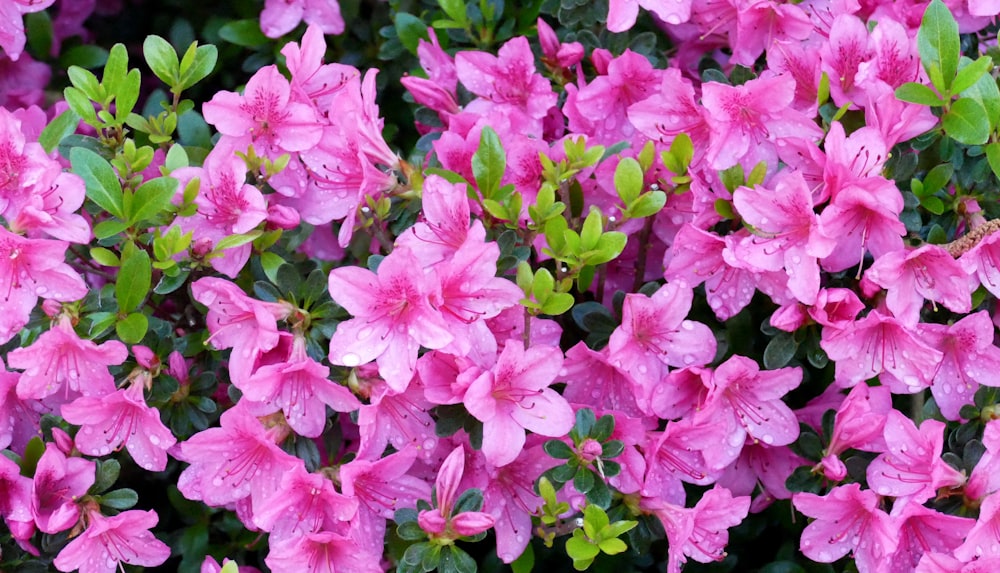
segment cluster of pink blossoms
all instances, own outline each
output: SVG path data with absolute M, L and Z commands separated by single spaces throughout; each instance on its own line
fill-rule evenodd
M 170 456 L 186 463 L 177 487 L 189 499 L 233 510 L 247 529 L 269 533 L 268 567 L 275 571 L 381 571 L 387 525 L 397 509 L 414 507 L 436 487 L 437 508 L 420 513 L 419 524 L 431 539 L 494 530 L 498 557 L 509 564 L 526 549 L 541 500 L 532 484 L 557 462 L 540 449 L 544 439 L 565 437 L 582 407 L 614 415 L 622 472 L 609 480 L 638 513 L 658 517 L 668 538 L 670 573 L 689 559 L 706 562 L 723 558 L 729 528 L 781 498 L 812 519 L 799 544 L 806 557 L 827 564 L 851 553 L 861 573 L 981 571 L 1000 564 L 999 421 L 986 424 L 983 457 L 969 476 L 942 460 L 944 424 L 931 419 L 918 425 L 892 407 L 892 395 L 930 392 L 945 418 L 956 422 L 980 385 L 1000 386 L 1000 350 L 994 345 L 995 323 L 985 309 L 973 313 L 972 294 L 979 287 L 1000 298 L 996 233 L 963 252 L 904 243 L 903 194 L 883 173 L 891 148 L 938 125 L 929 109 L 897 101 L 891 94 L 903 82 L 924 80 L 914 40 L 923 4 L 856 2 L 611 2 L 610 29 L 627 29 L 641 5 L 666 22 L 668 33 L 687 41 L 667 70 L 655 69 L 643 55 L 595 50 L 588 57 L 597 77 L 583 75 L 583 46 L 563 43 L 540 21 L 545 66 L 555 77 L 574 77 L 561 98 L 537 67 L 526 37 L 511 39 L 496 54 L 444 51 L 433 34 L 417 50 L 428 77 L 404 79 L 415 100 L 440 114 L 434 157 L 444 168 L 475 182 L 471 159 L 487 126 L 499 134 L 509 165 L 503 179 L 525 197 L 524 225 L 543 173 L 539 152 L 558 160 L 565 141 L 583 136 L 589 145 L 630 144 L 619 157 L 636 157 L 649 141 L 660 152 L 686 133 L 695 151 L 686 174 L 673 173 L 658 159 L 646 175 L 646 184 L 666 187 L 674 175 L 690 176 L 690 191 L 670 195 L 647 229 L 630 221 L 617 228 L 630 242 L 606 276 L 606 294 L 651 280 L 663 282 L 651 296 L 629 292 L 607 345 L 595 350 L 582 342 L 564 351 L 558 322 L 525 314 L 522 289 L 496 273 L 501 250 L 489 237 L 475 187 L 430 174 L 422 180 L 420 222 L 377 246 L 385 253 L 376 270 L 341 265 L 328 273 L 329 296 L 352 317 L 337 324 L 325 363 L 309 354 L 300 310 L 290 303 L 257 301 L 231 280 L 207 275 L 190 284 L 191 298 L 207 308 L 208 346 L 228 353 L 228 380 L 242 396 L 218 424 L 178 444 L 144 396 L 162 369 L 183 380 L 189 366 L 176 354 L 166 368 L 147 347 L 81 339 L 69 304 L 85 298 L 90 280 L 65 263 L 68 248 L 91 241 L 82 183 L 36 143 L 45 118 L 37 108 L 0 114 L 0 341 L 12 341 L 41 300 L 52 327 L 0 363 L 0 446 L 21 454 L 47 412 L 78 428 L 74 437 L 56 431 L 31 478 L 0 456 L 0 515 L 27 552 L 34 534 L 71 531 L 74 537 L 54 561 L 59 570 L 110 571 L 119 564 L 158 565 L 170 550 L 151 535 L 156 513 L 134 510 L 107 517 L 87 494 L 94 482 L 95 461 L 124 447 L 144 470 L 162 471 Z M 197 210 L 170 223 L 193 237 L 192 255 L 209 254 L 227 236 L 310 224 L 338 234 L 316 233 L 302 250 L 330 260 L 339 259 L 376 201 L 396 195 L 407 169 L 382 137 L 373 72 L 324 62 L 324 33 L 336 32 L 335 18 L 315 2 L 267 3 L 266 32 L 284 34 L 302 18 L 326 21 L 283 49 L 290 80 L 271 65 L 255 73 L 242 93 L 220 92 L 202 110 L 222 136 L 201 166 L 176 170 L 178 205 L 189 182 L 198 180 Z M 722 354 L 709 325 L 688 318 L 700 293 L 719 322 L 741 313 L 759 291 L 777 306 L 770 325 L 787 333 L 815 327 L 836 372 L 830 389 L 796 412 L 785 401 L 804 381 L 801 367 L 763 369 L 749 356 Z M 806 461 L 791 450 L 802 422 L 819 432 L 827 410 L 837 412 L 824 457 L 814 469 L 831 484 L 827 495 L 789 492 L 785 480 Z M 751 65 L 765 53 L 768 69 L 740 86 L 698 81 L 691 74 L 702 54 L 729 47 L 728 64 Z M 623 216 L 614 182 L 616 157 L 578 175 L 585 203 L 614 221 Z M 319 440 L 333 424 L 352 439 L 315 472 L 281 446 L 297 440 Z M 440 438 L 432 409 L 459 404 L 483 427 L 481 445 L 463 431 Z M 839 121 L 820 128 L 817 99 L 823 73 L 833 102 L 864 116 L 867 125 L 849 132 Z M 215 271 L 235 281 L 254 253 L 246 242 L 209 261 Z M 941 493 L 960 493 L 980 507 L 977 519 L 944 514 L 926 505 Z M 729 191 L 718 173 L 739 166 L 747 174 L 763 163 L 763 181 Z M 849 479 L 843 456 L 852 449 L 873 454 L 863 484 Z M 249 152 L 287 168 L 256 173 L 274 192 L 247 183 Z M 455 494 L 470 487 L 483 491 L 482 512 L 452 512 Z M 953 7 L 966 31 L 986 24 L 984 2 Z M 925 322 L 927 303 L 965 316 L 947 324 Z M 578 510 L 586 499 L 568 483 L 560 494 Z M 136 368 L 117 382 L 109 370 L 131 357 Z M 697 500 L 688 499 L 685 486 L 712 486 Z M 968 227 L 984 223 L 971 208 Z M 0 41 L 12 57 L 18 46 Z

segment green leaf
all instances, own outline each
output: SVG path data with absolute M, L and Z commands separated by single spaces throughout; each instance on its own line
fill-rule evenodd
M 982 105 L 986 111 L 989 119 L 990 131 L 995 131 L 1000 125 L 1000 90 L 993 75 L 988 73 L 983 75 L 979 80 L 969 88 L 963 92 L 963 97 L 973 98 Z M 963 57 L 963 62 L 969 59 Z
M 147 64 L 156 76 L 165 84 L 172 88 L 179 78 L 179 61 L 176 51 L 168 41 L 157 35 L 146 36 L 143 46 L 143 53 Z
M 644 187 L 644 176 L 640 165 L 635 159 L 627 157 L 621 159 L 616 168 L 614 176 L 614 184 L 618 195 L 626 206 L 631 205 L 640 195 Z
M 53 36 L 53 28 L 51 18 L 47 11 L 24 13 L 24 27 L 27 44 L 33 56 L 37 59 L 42 59 L 47 57 L 51 51 Z
M 483 495 L 481 490 L 477 488 L 471 488 L 466 490 L 458 496 L 453 505 L 453 513 L 456 514 L 468 512 L 476 512 L 481 510 L 483 505 Z
M 438 4 L 450 19 L 464 26 L 467 21 L 466 10 L 466 2 L 463 0 L 438 0 Z
M 942 118 L 942 125 L 946 134 L 954 140 L 967 145 L 980 145 L 986 143 L 989 137 L 989 121 L 984 106 L 974 99 L 965 97 L 956 100 Z
M 168 177 L 161 177 L 144 182 L 136 191 L 131 206 L 132 212 L 128 217 L 128 221 L 133 225 L 139 222 L 150 220 L 163 211 L 169 206 L 176 192 L 178 184 L 178 180 Z
M 75 132 L 81 117 L 71 109 L 67 109 L 51 121 L 44 129 L 39 136 L 39 142 L 47 153 L 51 153 L 65 137 Z
M 588 537 L 595 540 L 600 537 L 600 532 L 610 525 L 609 519 L 606 513 L 602 508 L 592 505 L 587 505 L 584 509 L 584 530 Z
M 603 231 L 603 220 L 599 209 L 593 206 L 583 224 L 580 235 L 580 246 L 582 251 L 590 251 L 596 247 Z
M 785 367 L 794 356 L 798 346 L 794 338 L 790 333 L 784 332 L 780 332 L 770 340 L 763 354 L 763 361 L 765 368 L 772 370 Z
M 615 259 L 625 248 L 627 241 L 627 236 L 623 233 L 614 231 L 602 234 L 593 253 L 586 257 L 587 264 L 595 265 L 603 264 Z
M 214 71 L 218 60 L 218 50 L 216 46 L 210 45 L 197 46 L 196 42 L 192 42 L 187 51 L 181 64 L 180 75 L 181 82 L 180 89 L 185 90 L 191 87 L 206 77 Z M 191 54 L 193 49 L 193 60 L 189 65 L 185 65 L 190 59 L 189 54 Z
M 639 523 L 637 521 L 629 520 L 622 520 L 610 524 L 601 530 L 601 535 L 605 538 L 616 538 L 636 527 Z
M 104 506 L 119 510 L 126 510 L 132 508 L 138 501 L 138 495 L 134 490 L 127 488 L 122 488 L 107 493 L 100 496 L 100 504 Z
M 117 481 L 120 474 L 120 463 L 114 458 L 109 458 L 98 461 L 95 482 L 90 489 L 91 492 L 98 493 L 103 492 L 112 486 Z
M 103 65 L 107 59 L 108 55 L 108 51 L 104 48 L 91 44 L 83 44 L 69 49 L 61 54 L 59 60 L 59 66 L 64 69 L 74 65 L 87 69 L 94 69 Z
M 219 37 L 230 43 L 249 48 L 254 48 L 265 45 L 270 41 L 261 31 L 258 19 L 243 19 L 229 22 L 221 27 L 218 31 Z
M 573 305 L 575 300 L 572 294 L 566 293 L 553 293 L 545 302 L 541 307 L 542 314 L 553 316 L 558 316 L 568 311 Z
M 182 271 L 172 276 L 164 273 L 153 290 L 157 294 L 168 294 L 175 291 L 185 283 L 190 274 L 190 271 Z
M 935 196 L 925 196 L 920 199 L 920 205 L 930 212 L 936 215 L 940 215 L 944 213 L 945 207 L 941 199 Z
M 126 222 L 117 220 L 105 220 L 94 226 L 94 236 L 99 240 L 107 238 L 118 234 L 127 229 L 129 225 Z
M 662 191 L 654 191 L 644 194 L 636 201 L 630 205 L 628 209 L 629 215 L 633 218 L 645 218 L 656 214 L 664 207 L 667 199 L 666 193 Z
M 942 93 L 950 93 L 950 88 L 957 73 L 960 54 L 960 44 L 958 24 L 945 4 L 940 0 L 932 0 L 926 9 L 917 36 L 918 49 L 922 63 L 929 75 L 933 78 L 932 69 L 939 70 L 941 86 L 935 81 L 935 87 Z
M 1000 142 L 990 142 L 984 149 L 990 166 L 995 176 L 1000 180 Z
M 531 573 L 535 563 L 535 557 L 532 544 L 529 542 L 524 551 L 517 559 L 510 563 L 513 573 Z
M 90 250 L 90 255 L 93 260 L 99 264 L 108 267 L 117 267 L 121 264 L 118 256 L 112 251 L 103 247 L 92 247 Z
M 933 107 L 942 106 L 945 102 L 931 89 L 925 85 L 913 82 L 909 82 L 903 84 L 895 90 L 895 96 L 898 100 L 911 103 Z
M 967 89 L 971 87 L 993 67 L 993 61 L 991 57 L 984 55 L 959 70 L 951 87 L 952 94 L 959 94 Z
M 63 95 L 70 109 L 78 116 L 89 124 L 96 127 L 100 125 L 96 112 L 89 98 L 80 89 L 73 87 L 68 87 L 64 89 Z
M 930 170 L 922 182 L 923 186 L 922 193 L 917 195 L 932 195 L 945 187 L 951 179 L 954 172 L 954 168 L 952 164 L 948 163 L 937 165 L 937 166 Z
M 418 45 L 421 39 L 428 40 L 427 26 L 421 19 L 411 14 L 404 12 L 399 12 L 395 14 L 394 24 L 397 36 L 405 48 L 412 54 L 416 54 Z
M 617 538 L 603 539 L 599 544 L 600 550 L 609 555 L 615 555 L 626 551 L 628 548 L 624 541 Z
M 86 185 L 86 196 L 92 201 L 109 213 L 120 219 L 125 219 L 123 208 L 123 194 L 121 184 L 118 177 L 109 163 L 99 155 L 88 149 L 77 147 L 70 150 L 70 159 L 73 172 L 82 177 Z
M 114 45 L 110 51 L 106 62 L 102 79 L 102 85 L 110 96 L 116 96 L 121 92 L 124 87 L 128 70 L 128 54 L 124 45 L 120 43 Z
M 25 451 L 20 463 L 21 475 L 29 478 L 33 476 L 37 467 L 38 462 L 45 451 L 46 447 L 44 443 L 39 436 L 33 436 L 25 447 Z
M 116 323 L 116 332 L 121 341 L 127 344 L 136 344 L 142 341 L 148 329 L 148 319 L 143 313 L 132 313 Z
M 566 543 L 566 552 L 574 561 L 574 567 L 577 561 L 588 560 L 593 560 L 600 552 L 599 548 L 586 538 L 585 534 L 579 529 L 573 530 L 573 536 Z
M 560 440 L 552 439 L 545 442 L 543 446 L 544 451 L 550 456 L 557 459 L 569 459 L 573 457 L 574 453 L 572 449 L 564 442 Z
M 498 135 L 493 129 L 487 126 L 483 128 L 480 138 L 480 144 L 472 159 L 472 169 L 475 180 L 484 198 L 493 198 L 500 186 L 500 182 L 506 169 L 506 156 Z
M 575 487 L 577 491 L 584 494 L 591 490 L 594 486 L 594 472 L 591 471 L 585 468 L 581 468 L 576 472 L 576 476 L 573 477 L 573 487 Z
M 149 292 L 151 281 L 151 268 L 150 257 L 145 251 L 135 247 L 134 243 L 128 242 L 122 253 L 122 264 L 115 285 L 116 298 L 121 312 L 132 312 L 141 304 Z
M 227 249 L 237 247 L 251 242 L 255 240 L 263 234 L 263 232 L 259 230 L 253 230 L 248 233 L 232 235 L 225 237 L 216 244 L 214 250 L 216 252 L 220 252 Z

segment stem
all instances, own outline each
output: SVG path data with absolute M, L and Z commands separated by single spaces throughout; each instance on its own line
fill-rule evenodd
M 652 231 L 653 217 L 647 217 L 641 230 L 638 237 L 639 245 L 639 251 L 635 267 L 636 273 L 633 283 L 632 292 L 637 292 L 644 282 L 647 260 L 647 252 L 649 244 L 649 237 Z
M 524 309 L 524 320 L 522 336 L 523 345 L 525 350 L 529 349 L 530 344 L 531 332 L 531 315 L 526 307 Z
M 598 302 L 603 304 L 605 284 L 607 273 L 607 264 L 601 264 L 598 269 L 598 280 L 596 290 L 596 299 Z

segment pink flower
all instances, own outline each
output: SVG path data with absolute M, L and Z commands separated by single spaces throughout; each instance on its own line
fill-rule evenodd
M 895 518 L 899 529 L 899 541 L 897 551 L 886 560 L 890 573 L 908 573 L 914 571 L 923 555 L 934 552 L 949 554 L 959 547 L 976 522 L 974 519 L 944 514 L 916 503 L 906 503 Z
M 80 509 L 76 501 L 85 494 L 95 481 L 95 463 L 78 457 L 67 458 L 54 443 L 47 443 L 45 451 L 39 459 L 33 480 L 31 510 L 38 529 L 44 532 L 53 534 L 73 528 L 80 516 Z
M 12 60 L 17 60 L 23 51 L 26 40 L 22 15 L 28 13 L 34 13 L 45 9 L 52 5 L 55 0 L 0 0 L 0 21 L 4 22 L 4 26 L 0 28 L 0 46 Z
M 284 153 L 307 150 L 318 144 L 322 136 L 323 128 L 311 106 L 291 100 L 290 83 L 280 74 L 275 66 L 267 66 L 259 70 L 247 83 L 243 95 L 223 91 L 216 94 L 203 108 L 205 120 L 216 127 L 229 142 L 230 146 L 241 150 L 253 145 L 257 154 L 274 159 Z
M 425 274 L 415 256 L 408 249 L 396 249 L 381 261 L 377 274 L 359 267 L 342 267 L 331 270 L 329 277 L 329 290 L 333 299 L 356 318 L 340 323 L 330 342 L 330 360 L 332 364 L 354 367 L 376 360 L 379 366 L 379 372 L 393 390 L 399 392 L 406 388 L 413 374 L 419 348 L 439 349 L 452 342 L 453 338 L 440 312 L 433 304 L 440 298 L 440 283 L 433 273 Z
M 525 430 L 552 437 L 560 437 L 569 432 L 575 421 L 574 412 L 565 398 L 549 388 L 562 366 L 563 354 L 557 347 L 533 346 L 526 350 L 518 343 L 507 343 L 494 366 L 471 383 L 465 394 L 465 405 L 470 414 L 483 423 L 483 438 L 482 451 L 488 461 L 495 466 L 503 466 L 515 460 L 525 444 Z
M 716 350 L 715 338 L 706 325 L 685 319 L 689 311 L 693 298 L 693 290 L 679 281 L 663 285 L 651 298 L 641 294 L 627 294 L 622 308 L 622 323 L 611 335 L 608 345 L 610 361 L 630 374 L 638 383 L 651 388 L 668 366 L 681 367 L 708 363 L 714 358 Z
M 897 535 L 888 515 L 878 507 L 881 499 L 871 490 L 862 490 L 858 483 L 835 487 L 830 493 L 824 496 L 801 492 L 793 495 L 792 501 L 795 508 L 807 516 L 815 519 L 802 533 L 800 549 L 810 559 L 822 563 L 831 563 L 853 551 L 860 571 L 878 571 L 877 566 L 895 551 L 898 543 Z
M 934 496 L 939 488 L 955 488 L 966 483 L 964 474 L 953 468 L 941 459 L 944 424 L 936 420 L 926 419 L 918 429 L 912 421 L 895 409 L 888 413 L 883 432 L 888 450 L 870 463 L 867 469 L 867 480 L 873 490 L 881 495 L 895 497 L 894 511 L 904 503 L 923 503 Z
M 820 219 L 825 228 L 838 230 L 835 247 L 822 261 L 823 270 L 837 272 L 861 263 L 867 251 L 877 258 L 887 253 L 903 249 L 901 236 L 905 234 L 905 226 L 898 218 L 903 209 L 903 199 L 896 185 L 880 177 L 870 177 L 840 189 L 822 213 Z
M 829 442 L 821 462 L 825 477 L 835 481 L 841 481 L 847 476 L 847 469 L 838 456 L 849 449 L 857 449 L 867 451 L 885 451 L 886 447 L 883 437 L 883 431 L 888 413 L 892 410 L 891 396 L 887 388 L 883 386 L 870 387 L 866 384 L 857 384 L 851 390 L 838 409 L 835 417 L 832 435 L 827 437 Z
M 289 538 L 273 545 L 264 563 L 275 573 L 381 573 L 383 569 L 378 562 L 383 542 L 379 541 L 380 552 L 376 554 L 366 553 L 353 538 L 335 532 L 323 531 Z
M 928 323 L 921 326 L 920 332 L 925 335 L 929 345 L 943 353 L 943 357 L 932 381 L 931 391 L 943 415 L 950 420 L 958 420 L 962 405 L 973 403 L 974 396 L 980 385 L 1000 386 L 1000 349 L 993 344 L 994 325 L 985 310 L 964 317 L 950 326 Z
M 848 387 L 876 376 L 895 393 L 913 393 L 929 386 L 943 354 L 919 339 L 895 318 L 885 316 L 873 309 L 868 315 L 845 329 L 824 328 L 821 346 L 836 364 L 836 382 L 843 387 Z
M 326 406 L 338 412 L 351 412 L 361 407 L 360 401 L 345 387 L 329 379 L 329 368 L 315 361 L 306 354 L 306 339 L 299 335 L 294 335 L 291 345 L 280 345 L 273 351 L 275 362 L 260 365 L 248 379 L 236 385 L 243 391 L 245 399 L 254 402 L 250 407 L 256 415 L 266 415 L 282 410 L 289 425 L 299 435 L 312 438 L 320 437 L 327 421 Z
M 955 549 L 954 556 L 963 561 L 971 561 L 975 559 L 995 559 L 1000 556 L 1000 507 L 1000 497 L 994 493 L 986 497 L 981 506 L 977 522 L 968 533 L 963 543 Z
M 69 245 L 62 241 L 26 238 L 14 234 L 0 225 L 0 305 L 5 310 L 0 315 L 0 344 L 9 341 L 26 323 L 40 296 L 62 302 L 81 300 L 89 291 L 81 276 L 65 262 L 65 253 Z
M 440 466 L 435 485 L 437 507 L 431 510 L 422 510 L 418 516 L 418 522 L 421 528 L 430 535 L 431 539 L 453 540 L 459 537 L 476 535 L 493 527 L 494 519 L 490 514 L 477 511 L 467 511 L 453 514 L 458 488 L 464 472 L 465 454 L 464 446 L 458 445 Z
M 416 448 L 408 447 L 379 459 L 372 460 L 357 458 L 340 467 L 341 490 L 345 496 L 356 498 L 359 504 L 354 527 L 360 533 L 364 549 L 380 556 L 384 550 L 384 541 L 387 519 L 392 519 L 397 508 L 414 508 L 418 499 L 430 499 L 431 491 L 429 484 L 407 473 L 416 459 L 417 453 Z
M 727 320 L 738 313 L 750 303 L 756 290 L 756 280 L 753 271 L 730 265 L 722 255 L 726 245 L 725 240 L 717 235 L 700 229 L 691 224 L 685 224 L 674 238 L 664 276 L 669 281 L 684 281 L 688 286 L 693 288 L 704 282 L 707 301 L 719 320 Z
M 245 407 L 235 406 L 221 415 L 221 427 L 208 429 L 196 434 L 179 446 L 178 458 L 191 464 L 179 476 L 178 487 L 187 499 L 201 500 L 211 506 L 223 506 L 248 497 L 258 504 L 278 490 L 283 474 L 302 464 L 301 460 L 286 453 L 278 445 L 291 431 L 283 423 L 274 423 L 269 427 L 247 412 Z
M 229 281 L 213 277 L 203 277 L 191 285 L 192 298 L 208 307 L 206 323 L 211 335 L 208 340 L 217 349 L 233 348 L 233 352 L 229 364 L 230 376 L 235 381 L 241 382 L 250 376 L 255 362 L 261 353 L 273 349 L 278 343 L 277 320 L 288 316 L 288 309 L 280 304 L 263 302 L 248 297 L 244 291 Z
M 157 524 L 159 516 L 153 511 L 130 510 L 111 517 L 106 517 L 94 510 L 87 515 L 89 523 L 85 531 L 62 549 L 53 564 L 62 572 L 78 571 L 82 573 L 114 573 L 125 563 L 133 565 L 156 566 L 163 564 L 170 555 L 170 548 L 161 541 L 155 538 L 149 529 Z
M 290 32 L 303 20 L 309 25 L 318 27 L 324 34 L 336 35 L 343 33 L 345 25 L 337 0 L 266 0 L 264 9 L 260 17 L 261 30 L 270 38 L 277 38 Z
M 735 355 L 715 369 L 706 404 L 699 414 L 705 421 L 716 420 L 721 416 L 731 416 L 755 442 L 761 441 L 767 445 L 786 445 L 795 441 L 799 433 L 798 422 L 794 414 L 781 398 L 798 386 L 802 379 L 802 369 L 790 367 L 761 372 L 756 362 L 741 356 Z
M 656 15 L 661 20 L 669 24 L 677 25 L 688 21 L 691 14 L 692 0 L 610 0 L 607 18 L 607 29 L 612 32 L 623 32 L 629 30 L 634 25 L 638 15 L 638 10 L 640 6 Z
M 401 393 L 393 393 L 387 384 L 377 381 L 376 386 L 370 393 L 370 404 L 360 406 L 358 414 L 358 429 L 361 441 L 357 454 L 362 457 L 380 457 L 388 444 L 397 450 L 402 450 L 408 443 L 413 446 L 424 460 L 431 461 L 438 444 L 438 438 L 434 430 L 436 421 L 431 417 L 430 409 L 434 406 L 425 399 L 423 389 L 417 384 L 410 384 Z
M 99 345 L 79 337 L 73 329 L 71 320 L 63 315 L 50 330 L 44 333 L 31 346 L 14 349 L 8 356 L 10 367 L 25 369 L 18 382 L 18 396 L 22 399 L 41 399 L 55 394 L 65 385 L 64 399 L 74 397 L 79 393 L 88 396 L 102 396 L 115 390 L 114 379 L 107 367 L 121 364 L 128 357 L 128 351 L 124 344 L 115 340 L 110 340 Z
M 408 248 L 424 265 L 433 265 L 449 259 L 467 242 L 471 240 L 482 242 L 485 238 L 485 229 L 480 221 L 475 221 L 470 226 L 470 209 L 466 186 L 462 184 L 453 184 L 437 175 L 428 175 L 424 181 L 421 199 L 423 220 L 416 223 L 401 234 L 396 241 L 396 245 Z
M 541 135 L 541 121 L 558 100 L 548 81 L 535 71 L 534 58 L 526 37 L 520 36 L 510 40 L 500 47 L 497 57 L 485 52 L 465 51 L 456 54 L 455 61 L 458 80 L 471 92 L 481 98 L 467 107 L 467 111 L 482 112 L 493 110 L 500 115 L 510 117 L 512 121 L 525 124 L 526 132 Z
M 133 383 L 127 387 L 101 397 L 81 396 L 71 403 L 62 405 L 61 414 L 68 422 L 83 426 L 76 436 L 76 444 L 80 451 L 90 456 L 104 456 L 121 447 L 123 443 L 137 464 L 150 471 L 161 471 L 165 469 L 167 461 L 166 451 L 175 444 L 176 440 L 168 428 L 161 422 L 159 410 L 148 406 L 143 397 L 143 384 Z
M 296 466 L 293 470 L 284 474 L 279 488 L 271 492 L 267 499 L 261 502 L 253 517 L 255 524 L 265 531 L 270 532 L 273 540 L 294 538 L 319 531 L 334 530 L 344 525 L 357 514 L 358 500 L 344 496 L 336 491 L 332 481 L 323 473 L 307 473 L 302 466 Z
M 693 508 L 678 507 L 654 498 L 643 498 L 644 508 L 651 511 L 663 522 L 669 544 L 667 573 L 680 573 L 682 565 L 686 562 L 688 557 L 702 563 L 709 563 L 722 560 L 725 556 L 724 548 L 728 542 L 728 529 L 741 523 L 748 513 L 750 505 L 750 496 L 733 497 L 729 490 L 720 486 L 716 486 L 703 494 L 701 498 Z
M 971 309 L 971 293 L 969 276 L 958 262 L 939 245 L 928 244 L 911 251 L 893 251 L 878 258 L 865 273 L 865 277 L 887 290 L 886 305 L 892 314 L 910 327 L 918 322 L 925 299 L 938 302 L 956 313 L 968 313 Z
M 776 157 L 776 142 L 782 138 L 793 137 L 815 141 L 823 135 L 820 129 L 804 114 L 789 107 L 795 94 L 795 81 L 787 75 L 754 79 L 740 86 L 730 86 L 714 82 L 703 83 L 703 104 L 708 113 L 712 133 L 707 158 L 713 169 L 724 170 L 746 159 L 752 165 L 762 160 L 772 162 Z
M 830 76 L 830 95 L 834 102 L 839 106 L 858 101 L 861 94 L 854 81 L 861 64 L 876 55 L 870 43 L 869 35 L 864 23 L 855 15 L 840 15 L 835 20 L 830 31 L 828 44 L 820 49 L 823 70 Z
M 775 178 L 773 191 L 760 186 L 737 188 L 733 194 L 733 203 L 743 220 L 753 228 L 752 235 L 740 241 L 734 249 L 735 255 L 757 269 L 771 271 L 784 270 L 788 277 L 788 288 L 800 302 L 810 305 L 814 303 L 820 287 L 820 272 L 818 260 L 830 254 L 836 243 L 813 210 L 811 193 L 800 173 L 784 171 L 785 176 Z

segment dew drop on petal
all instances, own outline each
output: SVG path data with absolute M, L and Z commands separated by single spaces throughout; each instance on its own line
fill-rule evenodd
M 361 361 L 360 358 L 357 354 L 351 353 L 345 353 L 342 357 L 340 362 L 345 366 L 352 367 L 359 366 Z

